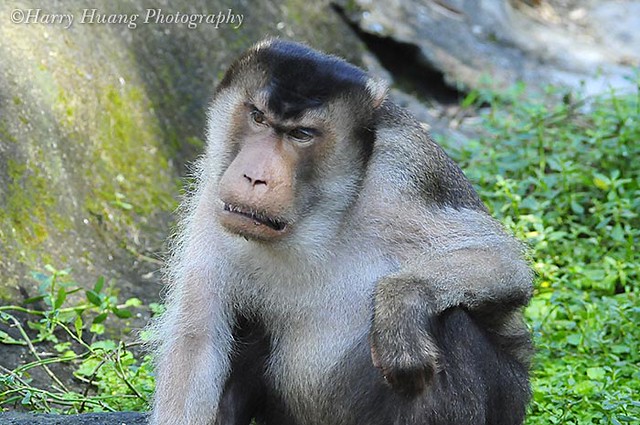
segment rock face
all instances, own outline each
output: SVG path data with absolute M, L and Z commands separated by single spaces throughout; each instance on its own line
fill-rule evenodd
M 304 40 L 360 63 L 363 46 L 325 1 L 308 3 L 270 1 L 255 3 L 225 1 L 97 2 L 88 0 L 43 6 L 40 2 L 0 3 L 0 34 L 0 242 L 0 304 L 15 303 L 34 294 L 35 282 L 28 276 L 31 270 L 40 270 L 48 263 L 59 269 L 71 267 L 77 281 L 92 284 L 98 275 L 116 278 L 125 296 L 141 296 L 146 300 L 159 291 L 158 280 L 162 248 L 181 187 L 185 163 L 201 150 L 206 106 L 218 77 L 239 52 L 267 35 Z M 213 15 L 212 23 L 180 23 L 180 16 Z
M 145 415 L 138 413 L 100 413 L 64 416 L 60 415 L 38 415 L 7 413 L 0 413 L 0 424 L 5 425 L 146 425 L 147 423 Z
M 340 1 L 347 16 L 365 33 L 419 47 L 418 61 L 442 72 L 452 86 L 462 85 L 468 88 L 477 87 L 485 79 L 496 88 L 503 88 L 522 80 L 535 89 L 550 83 L 573 87 L 584 85 L 584 91 L 589 94 L 607 91 L 611 87 L 634 90 L 635 85 L 624 77 L 632 75 L 632 67 L 640 65 L 640 35 L 637 30 L 640 24 L 640 2 L 636 0 L 589 0 L 585 1 L 557 0 L 530 1 L 520 0 L 355 0 L 355 2 Z

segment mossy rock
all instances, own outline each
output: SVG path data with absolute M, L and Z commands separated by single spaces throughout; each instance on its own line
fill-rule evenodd
M 8 18 L 0 23 L 0 153 L 0 304 L 15 303 L 34 294 L 35 284 L 29 273 L 51 263 L 55 268 L 71 268 L 78 283 L 91 285 L 100 274 L 115 279 L 125 295 L 150 300 L 158 295 L 163 243 L 170 229 L 186 166 L 202 149 L 206 107 L 218 79 L 235 56 L 251 44 L 269 35 L 301 40 L 359 63 L 364 48 L 326 1 L 310 4 L 300 1 L 274 1 L 239 5 L 230 1 L 178 1 L 162 8 L 164 16 L 180 14 L 231 14 L 243 16 L 242 24 L 199 24 L 194 29 L 185 24 L 144 22 L 147 11 L 158 6 L 131 0 L 116 3 L 88 1 L 55 3 L 55 11 L 34 2 L 1 3 L 0 15 L 9 17 L 17 10 L 32 16 L 30 23 L 12 23 Z M 136 29 L 124 24 L 81 23 L 83 14 L 95 8 L 98 15 L 138 15 Z M 74 24 L 33 22 L 36 12 L 40 21 L 50 14 L 71 14 Z

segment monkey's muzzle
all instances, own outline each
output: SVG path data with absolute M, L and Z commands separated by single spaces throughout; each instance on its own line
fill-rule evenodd
M 228 203 L 224 203 L 224 207 L 221 213 L 220 218 L 221 223 L 230 231 L 249 238 L 263 240 L 268 240 L 280 237 L 285 234 L 288 228 L 288 223 L 284 220 L 269 215 L 265 212 L 256 210 L 239 205 Z

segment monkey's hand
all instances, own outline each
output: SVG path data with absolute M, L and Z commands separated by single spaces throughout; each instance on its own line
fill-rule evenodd
M 409 397 L 416 396 L 425 390 L 438 369 L 438 348 L 430 333 L 434 318 L 427 309 L 421 291 L 416 289 L 421 287 L 411 280 L 395 277 L 385 277 L 378 282 L 374 301 L 374 315 L 370 335 L 371 355 L 374 366 L 380 369 L 385 379 L 395 390 Z

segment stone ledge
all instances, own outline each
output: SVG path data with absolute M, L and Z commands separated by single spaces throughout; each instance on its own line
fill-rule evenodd
M 10 412 L 0 413 L 0 425 L 147 425 L 146 414 L 131 412 L 101 413 L 93 413 L 77 415 L 34 414 L 30 414 Z

